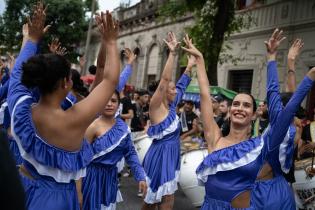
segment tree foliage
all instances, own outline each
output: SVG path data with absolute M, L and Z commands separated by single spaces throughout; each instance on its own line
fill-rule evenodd
M 48 48 L 47 46 L 53 37 L 58 37 L 64 47 L 66 47 L 68 51 L 68 58 L 73 61 L 77 55 L 76 50 L 79 43 L 84 38 L 88 25 L 88 20 L 86 17 L 86 13 L 91 11 L 91 6 L 92 0 L 44 0 L 45 4 L 48 5 L 48 9 L 46 23 L 51 25 L 49 33 L 50 36 L 46 36 L 42 44 L 42 52 L 47 52 Z M 2 43 L 1 44 L 3 49 L 2 54 L 6 51 L 16 51 L 20 48 L 22 39 L 22 25 L 27 22 L 27 17 L 31 15 L 30 12 L 33 6 L 38 0 L 6 0 L 6 10 L 0 18 L 0 30 Z
M 223 52 L 220 59 L 220 53 L 225 51 L 231 48 L 228 44 L 223 45 L 225 40 L 234 32 L 240 32 L 241 29 L 245 27 L 249 27 L 252 20 L 248 12 L 241 15 L 235 15 L 235 0 L 170 0 L 162 6 L 159 11 L 160 16 L 164 19 L 171 16 L 173 20 L 187 14 L 191 14 L 194 16 L 195 24 L 188 28 L 188 32 L 192 37 L 194 42 L 204 55 L 208 71 L 207 73 L 211 85 L 217 85 L 217 66 L 218 62 L 222 62 L 227 60 L 234 61 L 238 60 Z

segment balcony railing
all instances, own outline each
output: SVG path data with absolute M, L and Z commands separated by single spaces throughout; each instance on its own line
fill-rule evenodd
M 285 27 L 294 26 L 312 23 L 315 23 L 315 1 L 311 0 L 289 0 L 287 1 L 282 1 L 274 3 L 263 5 L 258 6 L 254 8 L 246 10 L 238 11 L 237 14 L 249 13 L 253 19 L 253 23 L 251 25 L 249 29 L 243 29 L 241 33 L 260 31 L 265 30 L 272 29 L 276 27 L 284 28 Z

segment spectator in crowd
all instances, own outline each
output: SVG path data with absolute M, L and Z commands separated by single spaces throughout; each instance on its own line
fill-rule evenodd
M 149 97 L 149 92 L 145 90 L 141 90 L 137 93 L 139 94 L 139 99 L 135 102 L 134 107 L 134 116 L 131 121 L 131 128 L 132 132 L 136 132 L 143 131 L 148 119 L 148 111 L 149 101 L 150 95 Z
M 265 101 L 261 101 L 258 106 L 257 111 L 256 113 L 257 117 L 254 124 L 254 136 L 258 136 L 261 135 L 268 125 L 269 124 L 268 115 L 267 102 Z
M 219 108 L 221 115 L 220 114 L 221 118 L 220 121 L 223 121 L 220 127 L 222 134 L 223 137 L 228 135 L 230 130 L 229 110 L 231 105 L 231 103 L 227 98 L 223 98 L 219 105 Z
M 194 106 L 194 105 L 193 101 L 189 100 L 186 100 L 184 104 L 183 111 L 179 114 L 181 126 L 180 135 L 180 139 L 184 141 L 191 140 L 191 137 L 196 134 L 197 134 L 198 130 L 198 119 L 197 115 L 193 112 Z

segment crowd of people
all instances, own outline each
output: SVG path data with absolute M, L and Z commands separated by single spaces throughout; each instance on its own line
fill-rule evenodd
M 77 70 L 73 69 L 65 57 L 66 51 L 57 39 L 53 39 L 49 46 L 50 54 L 40 54 L 39 49 L 42 38 L 49 33 L 49 25 L 44 25 L 48 9 L 40 2 L 35 5 L 32 15 L 22 29 L 23 37 L 21 49 L 16 59 L 10 55 L 10 61 L 7 65 L 2 62 L 0 96 L 1 100 L 0 119 L 3 132 L 1 136 L 1 167 L 4 168 L 2 189 L 10 189 L 3 204 L 11 200 L 9 209 L 50 210 L 111 210 L 116 209 L 116 203 L 122 201 L 122 196 L 119 190 L 119 175 L 123 158 L 138 183 L 143 199 L 142 210 L 169 210 L 173 208 L 180 172 L 180 158 L 182 152 L 191 149 L 193 144 L 208 150 L 208 155 L 197 165 L 196 178 L 205 189 L 205 195 L 201 210 L 246 209 L 266 209 L 293 210 L 297 208 L 291 184 L 295 182 L 294 173 L 294 161 L 314 157 L 315 143 L 315 117 L 308 123 L 300 105 L 314 83 L 315 77 L 315 68 L 310 69 L 297 88 L 295 74 L 295 62 L 303 46 L 302 40 L 296 38 L 289 51 L 285 93 L 280 93 L 276 58 L 279 47 L 285 38 L 282 30 L 276 29 L 265 43 L 267 60 L 266 69 L 267 81 L 266 100 L 257 103 L 254 97 L 248 93 L 237 93 L 233 99 L 229 99 L 222 95 L 211 95 L 203 55 L 196 47 L 189 36 L 185 35 L 182 48 L 188 55 L 187 68 L 176 83 L 172 81 L 173 67 L 180 43 L 173 32 L 169 32 L 164 41 L 170 51 L 159 81 L 147 90 L 143 89 L 130 92 L 126 86 L 128 79 L 133 72 L 133 63 L 138 57 L 129 48 L 125 49 L 126 64 L 121 72 L 117 42 L 119 31 L 119 25 L 108 11 L 94 17 L 101 36 L 101 43 L 96 66 L 90 68 L 90 72 L 95 74 L 95 79 L 89 87 L 84 85 Z M 144 158 L 143 163 L 140 162 L 132 140 L 135 133 L 146 133 L 153 141 Z M 191 80 L 191 71 L 196 66 L 198 83 L 200 88 L 200 102 L 182 100 L 185 91 Z M 7 142 L 15 161 L 16 169 L 5 149 Z M 315 172 L 310 170 L 308 175 L 313 176 Z

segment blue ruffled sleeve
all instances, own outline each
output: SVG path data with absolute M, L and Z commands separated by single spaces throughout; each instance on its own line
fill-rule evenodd
M 276 61 L 270 61 L 267 66 L 267 101 L 268 107 L 269 121 L 272 126 L 275 122 L 283 106 L 282 103 L 279 90 L 279 82 L 277 70 L 277 65 Z
M 34 43 L 30 41 L 27 41 L 27 42 L 21 51 L 19 55 L 16 60 L 16 62 L 14 66 L 10 76 L 10 80 L 8 92 L 8 98 L 7 100 L 10 113 L 12 113 L 14 107 L 16 103 L 19 98 L 26 95 L 31 96 L 33 96 L 32 95 L 31 91 L 26 88 L 21 82 L 22 68 L 22 64 L 28 60 L 28 59 L 34 55 L 35 55 L 38 50 L 38 46 L 37 43 Z
M 70 91 L 68 94 L 61 104 L 62 109 L 65 110 L 69 109 L 71 107 L 76 103 L 77 103 L 77 99 Z
M 307 76 L 305 76 L 303 80 L 301 82 L 296 91 L 291 98 L 287 104 L 279 114 L 274 124 L 272 125 L 271 125 L 269 133 L 270 137 L 273 141 L 268 141 L 268 147 L 269 151 L 270 151 L 276 148 L 280 145 L 284 138 L 297 110 L 298 110 L 299 106 L 309 91 L 313 84 L 313 81 Z
M 132 65 L 130 64 L 126 64 L 124 68 L 120 75 L 119 80 L 119 82 L 116 88 L 117 91 L 120 92 L 124 89 L 124 87 L 126 84 L 129 78 L 132 73 Z
M 181 101 L 186 89 L 189 84 L 191 80 L 191 79 L 188 75 L 184 73 L 180 78 L 176 84 L 176 90 L 177 92 L 176 97 L 173 103 L 172 104 L 176 106 L 177 106 L 177 104 Z
M 126 140 L 127 142 L 126 148 L 125 149 L 124 156 L 128 165 L 129 165 L 131 169 L 136 181 L 138 182 L 141 181 L 145 181 L 145 173 L 143 168 L 140 163 L 139 159 L 132 142 L 130 136 L 131 135 L 129 135 Z

